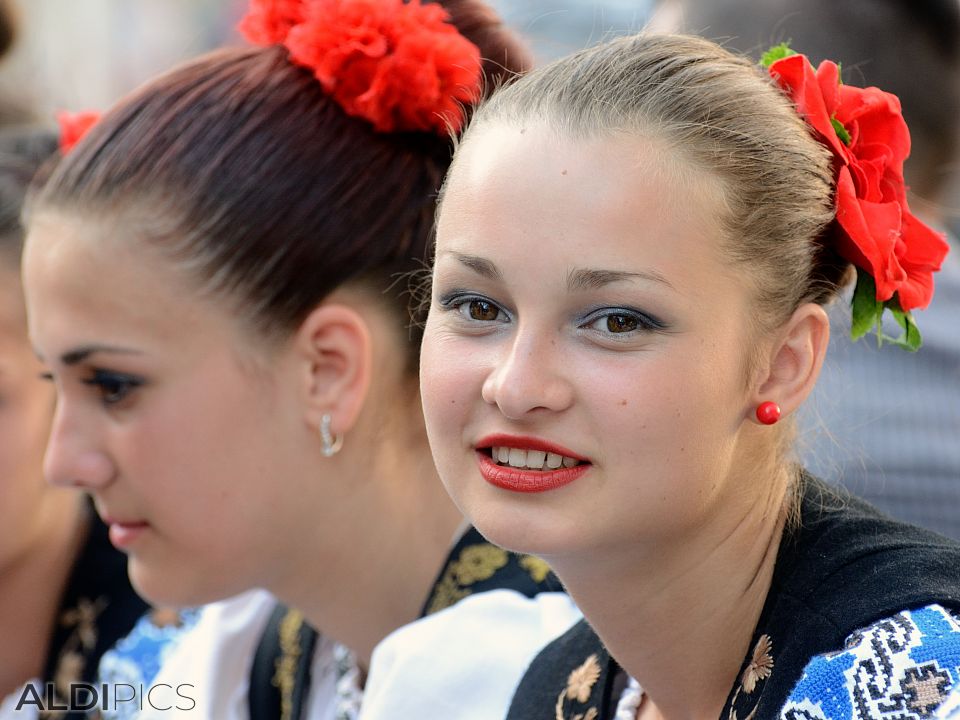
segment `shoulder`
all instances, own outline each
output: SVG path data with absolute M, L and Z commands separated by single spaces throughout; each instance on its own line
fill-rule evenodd
M 960 544 L 933 532 L 891 519 L 862 500 L 844 495 L 813 478 L 807 478 L 799 528 L 785 535 L 773 583 L 778 591 L 796 598 L 800 603 L 828 619 L 838 627 L 843 627 L 850 616 L 869 606 L 876 615 L 852 626 L 858 627 L 907 607 L 938 603 L 948 606 L 960 606 Z M 859 600 L 854 606 L 849 601 L 850 587 L 857 587 Z
M 960 619 L 942 606 L 934 604 L 911 610 L 904 610 L 851 633 L 841 649 L 813 657 L 807 664 L 781 712 L 783 720 L 816 720 L 821 718 L 863 720 L 890 715 L 902 718 L 928 718 L 946 699 L 952 688 L 960 687 Z
M 484 720 L 493 717 L 504 717 L 518 681 L 541 648 L 580 619 L 580 612 L 565 593 L 549 592 L 530 597 L 508 588 L 470 595 L 452 606 L 397 630 L 382 641 L 374 651 L 361 717 L 365 720 L 392 717 L 436 717 Z

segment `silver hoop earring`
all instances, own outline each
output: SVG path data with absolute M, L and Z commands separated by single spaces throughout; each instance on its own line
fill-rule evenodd
M 343 443 L 343 436 L 340 434 L 333 435 L 331 432 L 331 418 L 329 414 L 324 414 L 321 420 L 320 431 L 323 446 L 322 451 L 325 457 L 331 457 L 341 450 Z

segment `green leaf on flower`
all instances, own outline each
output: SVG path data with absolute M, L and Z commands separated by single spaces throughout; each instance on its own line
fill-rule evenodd
M 883 310 L 883 304 L 876 300 L 876 288 L 874 280 L 869 273 L 857 268 L 857 280 L 852 302 L 852 314 L 851 339 L 855 341 L 862 337 L 879 325 Z
M 760 63 L 764 68 L 769 68 L 775 62 L 781 59 L 798 54 L 790 48 L 788 43 L 784 42 L 772 47 L 761 56 Z
M 855 341 L 872 331 L 876 334 L 879 348 L 885 341 L 912 352 L 918 351 L 922 344 L 922 339 L 919 329 L 910 313 L 902 309 L 897 295 L 885 302 L 877 301 L 876 296 L 876 286 L 871 274 L 857 267 L 857 280 L 852 302 L 851 338 Z M 890 336 L 883 331 L 882 318 L 885 310 L 889 310 L 903 332 L 897 337 Z
M 916 352 L 922 346 L 922 339 L 919 329 L 910 313 L 902 310 L 895 294 L 894 299 L 885 304 L 904 332 L 898 338 L 894 338 L 884 335 L 884 339 L 888 340 L 900 347 L 911 352 Z
M 842 123 L 835 118 L 831 118 L 831 123 L 839 139 L 847 146 L 851 145 L 852 137 Z

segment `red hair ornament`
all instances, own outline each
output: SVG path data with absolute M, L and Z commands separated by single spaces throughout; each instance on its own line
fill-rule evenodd
M 832 151 L 834 159 L 836 216 L 832 240 L 839 255 L 857 267 L 857 284 L 854 292 L 852 334 L 854 341 L 875 328 L 880 344 L 886 339 L 912 351 L 921 346 L 921 337 L 910 311 L 928 306 L 934 292 L 933 273 L 939 270 L 949 248 L 945 236 L 922 223 L 909 211 L 902 165 L 910 152 L 910 135 L 897 97 L 874 87 L 858 88 L 841 83 L 839 66 L 824 60 L 816 70 L 807 58 L 783 44 L 768 51 L 761 61 L 779 86 L 786 92 L 819 141 Z M 883 333 L 881 323 L 884 310 L 890 311 L 904 332 L 894 339 Z
M 379 132 L 428 131 L 444 135 L 460 131 L 464 119 L 463 106 L 478 101 L 481 89 L 481 61 L 479 49 L 459 33 L 443 7 L 435 3 L 423 4 L 416 0 L 256 0 L 238 28 L 252 42 L 259 45 L 284 44 L 293 62 L 311 70 L 326 92 L 337 101 L 348 115 L 364 118 Z
M 60 130 L 59 141 L 59 147 L 62 155 L 69 153 L 77 142 L 79 142 L 94 124 L 99 121 L 101 114 L 95 111 L 87 111 L 76 113 L 61 111 L 56 116 Z

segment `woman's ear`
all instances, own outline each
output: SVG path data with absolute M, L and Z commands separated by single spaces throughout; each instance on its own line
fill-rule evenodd
M 370 387 L 372 368 L 372 340 L 369 325 L 362 315 L 347 305 L 332 302 L 319 305 L 306 317 L 295 334 L 294 345 L 304 384 L 305 419 L 311 427 L 318 428 L 324 415 L 330 415 L 330 431 L 334 434 L 343 434 L 350 430 L 358 418 Z
M 828 347 L 830 330 L 828 317 L 822 306 L 812 303 L 808 303 L 799 307 L 779 332 L 777 340 L 770 348 L 769 362 L 760 381 L 752 406 L 751 418 L 757 420 L 753 412 L 760 403 L 771 401 L 777 404 L 784 416 L 797 410 L 812 390 L 818 377 Z

